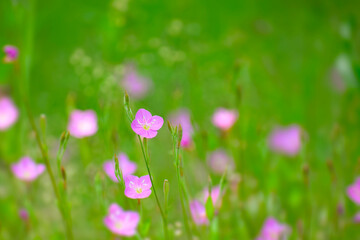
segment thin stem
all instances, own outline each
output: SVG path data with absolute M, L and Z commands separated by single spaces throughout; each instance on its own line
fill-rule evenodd
M 153 180 L 148 163 L 148 156 L 147 152 L 145 152 L 144 144 L 139 135 L 137 135 L 140 143 L 144 159 L 146 166 L 150 179 L 152 186 L 153 191 L 156 199 L 157 204 L 161 214 L 163 221 L 165 237 L 165 239 L 168 239 L 168 228 L 167 219 L 161 207 L 160 202 L 157 195 L 155 187 L 153 183 Z
M 61 213 L 64 223 L 66 230 L 67 238 L 71 240 L 73 239 L 73 235 L 72 230 L 71 223 L 68 217 L 67 218 L 68 212 L 66 209 L 66 203 L 63 202 L 63 198 L 60 195 L 59 191 L 57 187 L 56 181 L 50 165 L 49 157 L 44 144 L 42 142 L 40 136 L 40 134 L 36 126 L 34 118 L 31 112 L 30 107 L 27 101 L 25 99 L 24 101 L 28 117 L 29 120 L 32 128 L 35 134 L 36 141 L 40 149 L 46 168 L 47 171 L 49 175 L 54 192 L 56 197 L 59 202 L 59 209 Z
M 184 200 L 184 196 L 186 195 L 186 191 L 184 182 L 182 180 L 180 166 L 180 160 L 179 155 L 180 157 L 179 151 L 180 151 L 178 144 L 176 143 L 176 139 L 174 136 L 174 146 L 175 160 L 176 166 L 177 178 L 178 182 L 180 199 L 183 215 L 185 228 L 187 235 L 188 239 L 191 239 L 191 233 L 190 226 L 188 220 L 188 216 Z

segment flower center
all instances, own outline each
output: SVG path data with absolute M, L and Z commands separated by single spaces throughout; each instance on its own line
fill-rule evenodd
M 115 224 L 115 228 L 118 229 L 122 229 L 122 225 L 121 222 L 116 222 Z
M 146 124 L 144 124 L 143 127 L 145 130 L 149 130 L 150 128 L 150 126 Z
M 139 194 L 142 193 L 143 189 L 142 191 L 142 188 L 139 187 L 134 190 Z

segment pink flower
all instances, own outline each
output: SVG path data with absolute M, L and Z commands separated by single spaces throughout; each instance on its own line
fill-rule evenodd
M 129 211 L 123 211 L 121 207 L 114 203 L 112 204 L 111 204 L 108 210 L 108 214 L 104 219 L 104 223 L 105 225 L 111 232 L 120 236 L 125 236 L 130 237 L 135 235 L 136 233 L 136 229 L 138 225 L 140 218 L 139 214 L 137 212 Z
M 360 223 L 360 212 L 359 212 L 357 213 L 356 213 L 353 219 L 354 222 L 356 223 Z
M 19 52 L 17 47 L 9 45 L 5 45 L 7 46 L 4 46 L 3 51 L 4 49 L 5 56 L 4 60 L 6 63 L 10 63 L 15 61 L 16 60 L 17 60 Z
M 291 126 L 283 128 L 278 128 L 273 131 L 270 135 L 268 140 L 268 144 L 271 150 L 283 154 L 290 156 L 295 156 L 299 151 L 301 147 L 301 130 L 299 126 L 295 125 L 291 125 Z
M 196 225 L 208 225 L 209 223 L 209 221 L 206 215 L 206 210 L 204 205 L 198 201 L 196 200 L 192 200 L 194 201 L 190 202 L 190 210 L 193 220 Z
M 172 125 L 179 125 L 179 123 L 182 127 L 183 132 L 182 136 L 181 143 L 180 143 L 183 148 L 187 148 L 191 146 L 192 144 L 192 140 L 193 128 L 191 123 L 189 111 L 186 109 L 181 109 L 176 112 L 170 115 L 169 120 L 170 121 Z
M 221 175 L 225 173 L 226 170 L 230 170 L 234 168 L 234 163 L 233 158 L 228 155 L 225 150 L 221 149 L 219 149 L 212 152 L 208 155 L 207 160 L 208 164 L 214 173 Z
M 14 124 L 18 118 L 18 110 L 11 99 L 6 97 L 2 97 L 1 99 L 0 97 L 0 131 L 4 130 L 8 128 Z
M 230 110 L 223 108 L 218 108 L 213 115 L 212 119 L 212 123 L 217 127 L 220 129 L 225 131 L 231 128 L 234 124 L 238 118 L 238 112 L 235 110 Z
M 123 88 L 128 92 L 130 96 L 134 98 L 139 99 L 143 98 L 148 92 L 152 84 L 152 82 L 148 79 L 143 77 L 138 74 L 134 66 L 130 65 L 128 65 L 125 69 L 125 74 L 122 83 Z
M 211 190 L 211 197 L 213 204 L 214 207 L 216 208 L 220 208 L 221 204 L 220 193 L 220 186 L 214 186 Z M 208 187 L 204 189 L 203 194 L 204 203 L 206 203 L 207 200 L 209 196 L 209 191 Z
M 68 128 L 68 129 L 71 135 L 77 138 L 82 138 L 94 135 L 97 131 L 98 130 L 96 113 L 92 110 L 81 111 L 79 110 L 75 110 L 71 113 Z
M 125 195 L 129 198 L 136 199 L 140 199 L 149 197 L 151 193 L 151 188 L 152 186 L 151 181 L 149 175 L 146 175 L 139 178 L 139 177 L 131 175 L 128 175 L 125 179 Z
M 19 179 L 28 182 L 30 182 L 36 179 L 39 175 L 43 173 L 45 169 L 45 165 L 43 164 L 37 164 L 29 157 L 22 157 L 19 162 L 11 165 L 11 169 L 14 175 Z
M 29 217 L 29 215 L 26 209 L 22 208 L 23 209 L 20 209 L 18 213 L 20 218 L 24 221 L 26 221 L 24 222 L 28 221 Z
M 358 205 L 360 205 L 360 177 L 358 177 L 354 183 L 347 188 L 347 194 L 351 200 L 357 204 Z
M 126 154 L 122 153 L 120 153 L 118 159 L 119 163 L 119 167 L 123 175 L 123 177 L 124 179 L 127 175 L 132 174 L 136 171 L 137 167 L 136 163 L 130 161 Z M 103 165 L 103 168 L 105 172 L 114 182 L 118 182 L 118 181 L 115 174 L 115 161 L 113 160 L 108 160 L 110 161 L 106 161 Z
M 269 217 L 271 218 L 266 219 L 266 220 L 259 235 L 256 239 L 257 240 L 285 240 L 287 236 L 290 232 L 290 228 L 286 225 L 284 224 L 280 224 L 276 219 Z
M 157 134 L 157 130 L 159 130 L 162 126 L 164 122 L 163 118 L 159 116 L 152 116 L 150 112 L 144 109 L 139 109 L 137 113 L 136 114 L 135 118 L 132 123 L 131 126 L 134 132 L 142 137 L 147 138 L 152 138 L 156 136 Z

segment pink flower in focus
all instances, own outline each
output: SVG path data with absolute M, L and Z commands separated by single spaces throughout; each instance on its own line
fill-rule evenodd
M 124 178 L 128 175 L 132 174 L 136 171 L 137 167 L 136 163 L 130 161 L 126 154 L 122 153 L 120 153 L 118 159 L 119 163 L 119 167 L 123 175 L 123 179 Z M 116 178 L 115 169 L 115 161 L 113 160 L 108 160 L 110 161 L 106 161 L 103 165 L 103 168 L 105 172 L 114 182 L 118 182 L 118 179 Z
M 163 118 L 159 116 L 152 116 L 150 112 L 144 109 L 139 109 L 137 113 L 136 114 L 135 118 L 132 123 L 131 126 L 134 132 L 142 137 L 147 138 L 152 138 L 156 136 L 157 135 L 157 131 L 161 128 L 164 122 Z
M 212 123 L 217 127 L 220 129 L 225 131 L 231 128 L 234 124 L 238 118 L 238 112 L 235 110 L 230 110 L 223 108 L 218 108 L 213 115 L 212 119 Z
M 198 201 L 196 200 L 192 200 L 194 201 L 190 202 L 190 210 L 193 220 L 196 225 L 208 225 L 209 223 L 209 221 L 206 215 L 206 210 L 204 205 Z
M 207 160 L 208 164 L 214 173 L 221 175 L 225 173 L 226 170 L 229 170 L 228 171 L 234 168 L 234 163 L 233 158 L 228 155 L 226 151 L 222 149 L 219 149 L 212 152 L 208 155 Z
M 5 54 L 4 62 L 6 63 L 10 63 L 15 61 L 16 60 L 17 60 L 19 52 L 17 47 L 9 45 L 5 45 L 3 49 Z
M 140 218 L 139 214 L 137 212 L 129 211 L 123 211 L 120 206 L 114 203 L 112 204 L 111 204 L 108 210 L 108 214 L 104 219 L 104 223 L 105 225 L 111 232 L 120 236 L 124 236 L 129 237 L 134 236 L 136 233 L 136 229 L 138 225 Z
M 131 175 L 128 175 L 125 179 L 125 194 L 128 198 L 135 199 L 140 199 L 149 197 L 151 193 L 151 188 L 152 186 L 151 181 L 149 175 L 146 175 L 139 178 L 139 177 Z
M 130 96 L 134 98 L 139 99 L 143 98 L 148 92 L 152 84 L 151 85 L 152 82 L 148 79 L 143 77 L 138 74 L 134 66 L 130 65 L 128 65 L 125 70 L 125 74 L 122 83 L 123 88 L 127 91 Z
M 270 148 L 271 149 L 275 152 L 281 153 L 290 156 L 295 156 L 299 151 L 301 147 L 301 129 L 298 125 L 293 125 L 288 127 L 275 129 L 270 135 L 268 140 L 268 144 Z
M 18 118 L 18 110 L 11 99 L 6 97 L 2 97 L 1 99 L 0 97 L 0 131 L 4 130 L 8 128 L 14 124 Z
M 22 157 L 19 162 L 11 165 L 11 169 L 14 175 L 19 179 L 28 182 L 30 182 L 36 179 L 39 175 L 43 173 L 45 169 L 45 165 L 43 164 L 37 164 L 29 157 Z
M 259 235 L 256 239 L 257 240 L 285 240 L 287 236 L 290 232 L 290 228 L 287 225 L 279 223 L 276 219 L 269 217 L 271 218 L 266 219 L 266 220 L 263 226 Z
M 170 115 L 169 120 L 170 121 L 172 125 L 179 125 L 179 123 L 182 127 L 183 132 L 182 136 L 181 143 L 180 143 L 183 148 L 187 148 L 191 146 L 192 144 L 192 140 L 193 128 L 191 123 L 189 111 L 186 109 L 181 109 L 176 112 Z
M 357 204 L 358 205 L 360 205 L 360 177 L 358 177 L 354 183 L 347 188 L 347 194 L 351 200 Z
M 71 113 L 68 128 L 68 129 L 71 135 L 77 138 L 82 138 L 94 135 L 97 131 L 98 130 L 96 113 L 92 110 L 81 111 L 79 110 L 75 110 Z
M 220 208 L 221 204 L 220 191 L 220 186 L 214 186 L 211 190 L 211 199 L 215 208 Z M 209 191 L 208 187 L 204 189 L 203 194 L 203 195 L 204 202 L 205 204 L 209 196 Z

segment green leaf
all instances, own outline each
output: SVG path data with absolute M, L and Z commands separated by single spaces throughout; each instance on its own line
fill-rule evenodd
M 209 197 L 207 198 L 206 205 L 205 203 L 206 214 L 209 220 L 213 220 L 212 219 L 214 216 L 214 212 L 215 212 L 211 196 L 211 194 L 209 194 Z

